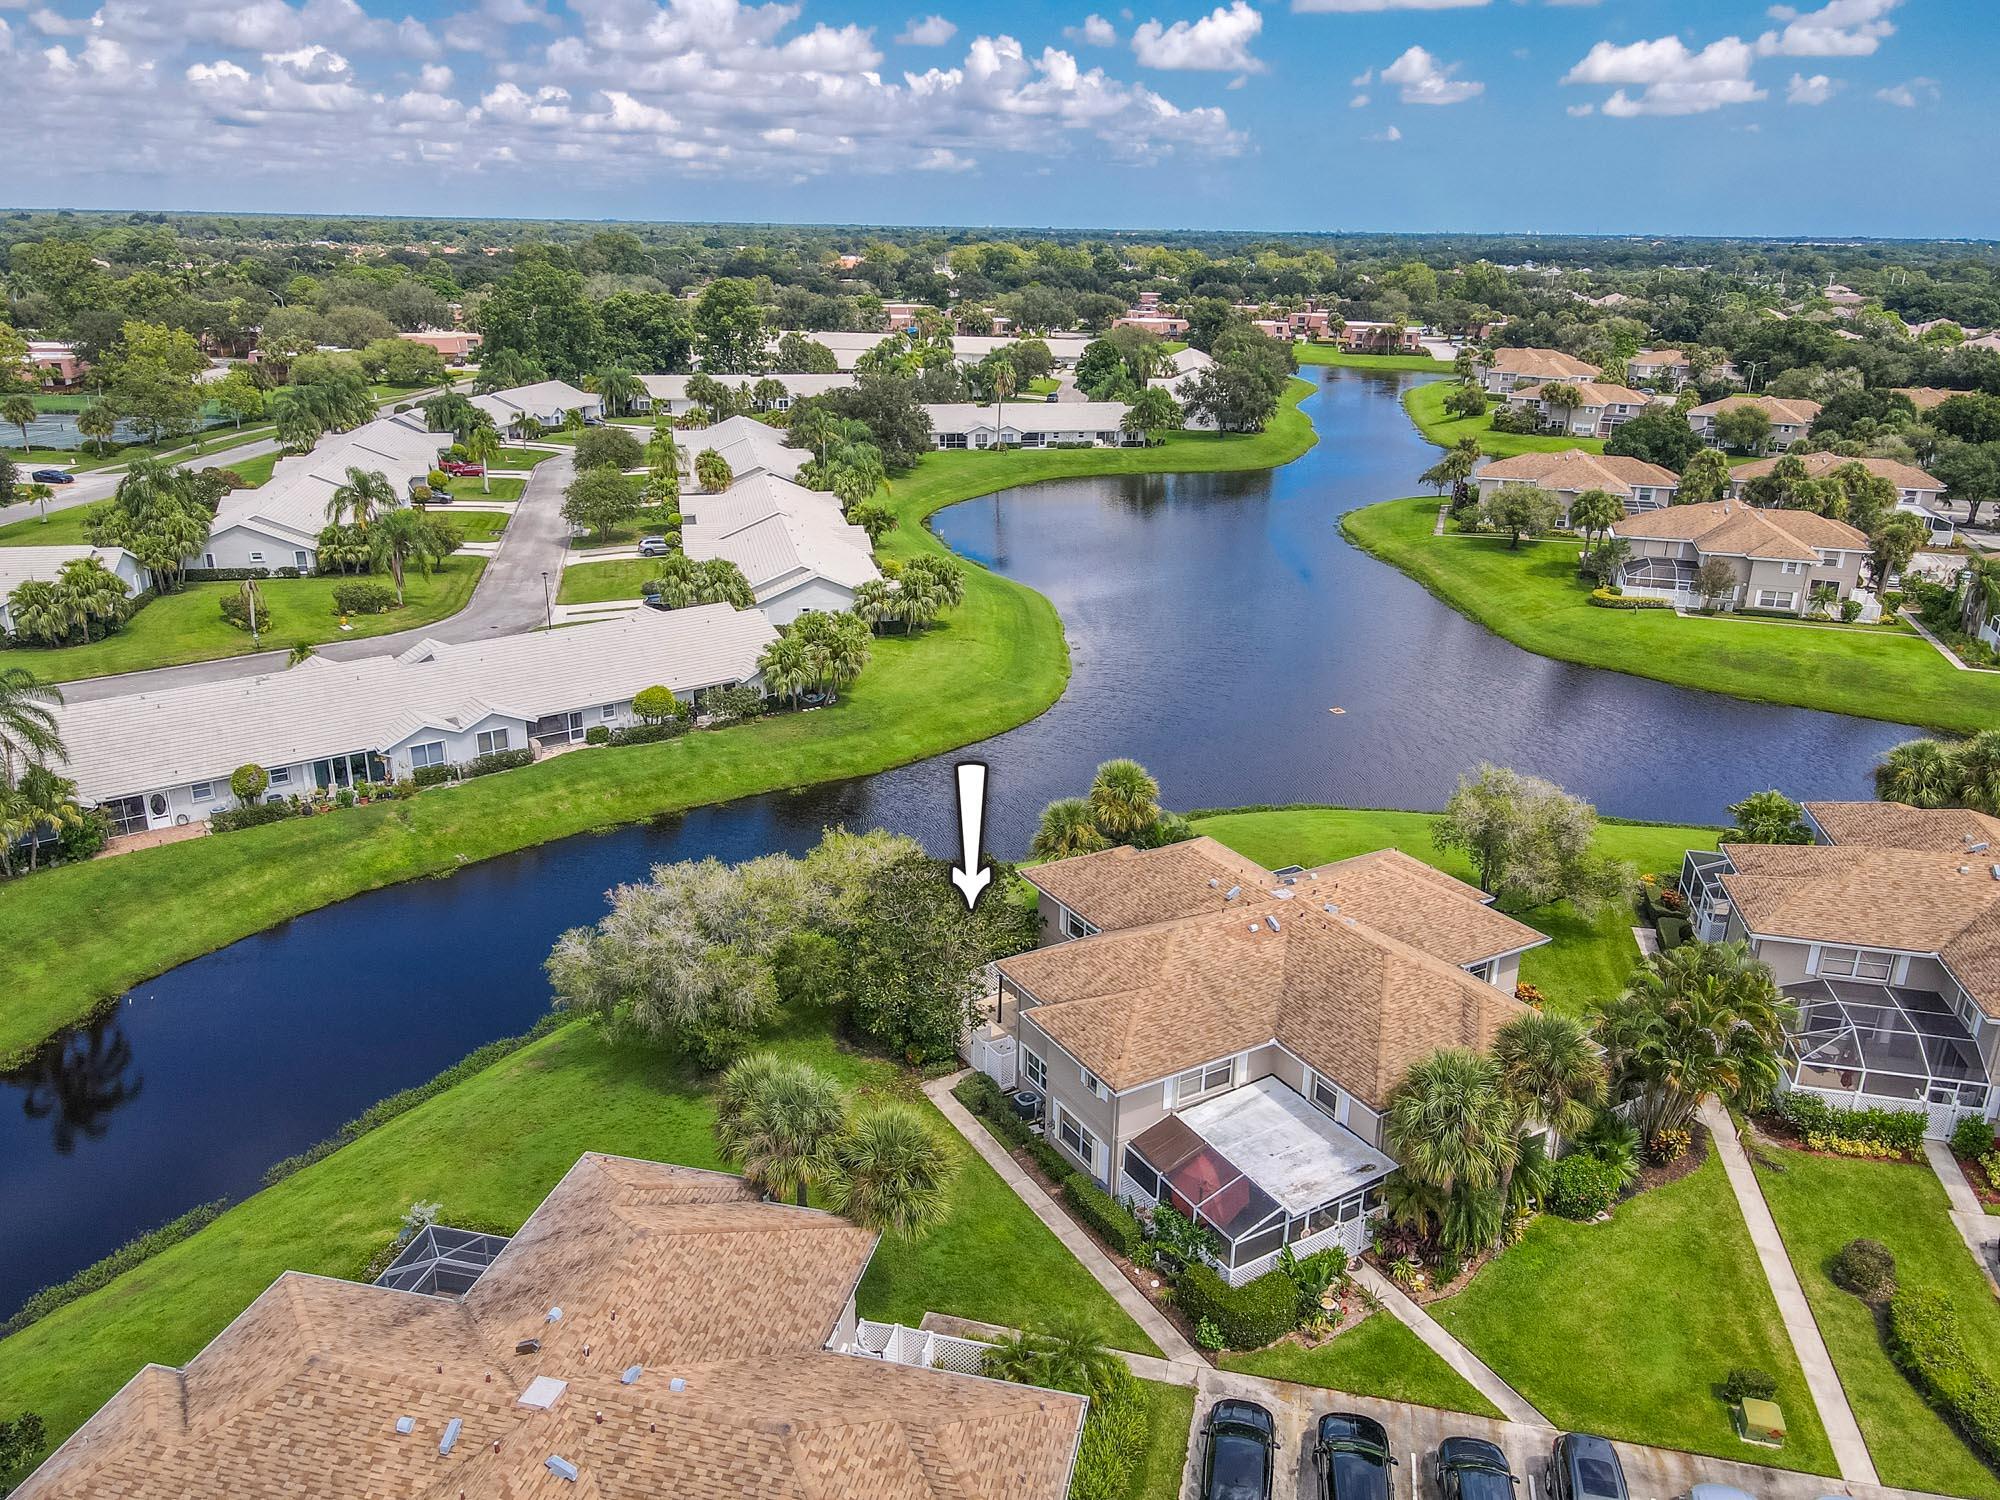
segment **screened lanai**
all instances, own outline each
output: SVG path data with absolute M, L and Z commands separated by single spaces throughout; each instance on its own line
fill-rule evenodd
M 1854 980 L 1817 978 L 1786 986 L 1783 993 L 1799 1007 L 1798 1023 L 1788 1037 L 1788 1058 L 1793 1084 L 1850 1104 L 1870 1101 L 1949 1106 L 1962 1110 L 1985 1110 L 1989 1095 L 1989 1078 L 1973 1035 L 1943 996 L 1931 991 Z

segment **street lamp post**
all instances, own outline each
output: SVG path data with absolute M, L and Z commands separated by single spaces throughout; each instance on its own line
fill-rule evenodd
M 552 593 L 550 587 L 550 575 L 545 569 L 541 575 L 544 584 L 545 600 L 545 616 L 546 628 L 553 629 L 552 606 Z

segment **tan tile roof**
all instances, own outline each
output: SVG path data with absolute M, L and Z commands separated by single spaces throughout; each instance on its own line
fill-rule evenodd
M 1899 489 L 1944 489 L 1943 483 L 1917 467 L 1886 458 L 1867 457 L 1857 458 L 1829 452 L 1788 455 L 1804 465 L 1809 477 L 1820 478 L 1848 464 L 1858 463 L 1871 474 L 1887 480 Z M 1772 457 L 1736 466 L 1729 475 L 1733 485 L 1770 474 L 1784 458 Z
M 1001 972 L 1041 1002 L 1025 1014 L 1048 1036 L 1115 1089 L 1131 1088 L 1210 1059 L 1277 1040 L 1372 1107 L 1378 1107 L 1411 1063 L 1442 1047 L 1481 1047 L 1523 1007 L 1511 997 L 1451 964 L 1339 911 L 1324 910 L 1322 881 L 1294 885 L 1292 898 L 1067 942 L 1001 961 Z M 1364 870 L 1352 888 L 1383 900 L 1388 880 Z
M 197 1495 L 243 1500 L 352 1500 L 359 1495 L 627 1500 L 664 1496 L 762 1496 L 807 1500 L 1056 1500 L 1065 1493 L 1083 1406 L 1078 1397 L 825 1352 L 824 1347 L 871 1252 L 875 1236 L 827 1214 L 761 1202 L 739 1178 L 595 1155 L 582 1157 L 462 1302 L 287 1273 L 181 1371 L 148 1365 L 16 1492 L 24 1500 L 180 1500 Z M 546 1411 L 517 1404 L 537 1375 L 568 1383 Z M 552 1454 L 578 1466 L 573 1485 L 544 1467 Z M 438 1453 L 447 1422 L 463 1423 L 450 1455 Z M 540 1338 L 539 1353 L 515 1353 L 524 1338 Z
M 1968 393 L 1946 388 L 1928 387 L 1893 388 L 1894 393 L 1906 396 L 1919 411 L 1929 410 L 1956 396 Z
M 1557 492 L 1580 492 L 1596 488 L 1621 496 L 1636 486 L 1678 488 L 1679 477 L 1669 469 L 1630 456 L 1593 454 L 1581 449 L 1568 449 L 1558 452 L 1533 452 L 1491 462 L 1478 472 L 1477 478 L 1539 485 Z
M 1647 406 L 1656 399 L 1653 395 L 1622 385 L 1601 383 L 1589 380 L 1574 381 L 1538 382 L 1529 386 L 1516 386 L 1509 399 L 1539 400 L 1546 384 L 1566 384 L 1578 392 L 1580 405 L 1598 407 L 1620 404 Z
M 1500 372 L 1545 379 L 1590 379 L 1602 373 L 1598 367 L 1557 350 L 1537 348 L 1503 348 L 1494 351 L 1489 367 Z
M 1724 845 L 1736 872 L 1720 876 L 1723 887 L 1748 929 L 1760 936 L 1938 954 L 1987 1015 L 2000 1017 L 2000 880 L 1992 875 L 1993 855 L 1850 845 Z
M 1295 881 L 1296 898 L 1318 904 L 1333 902 L 1344 916 L 1458 967 L 1549 942 L 1544 934 L 1494 909 L 1478 889 L 1392 847 L 1360 855 L 1309 870 Z
M 1741 501 L 1728 500 L 1676 506 L 1641 512 L 1613 524 L 1613 534 L 1625 538 L 1690 541 L 1700 553 L 1768 559 L 1817 561 L 1819 549 L 1865 551 L 1868 547 L 1867 537 L 1851 525 L 1803 510 L 1764 510 Z
M 1809 426 L 1821 411 L 1821 404 L 1807 400 L 1775 398 L 1767 395 L 1742 395 L 1738 394 L 1693 407 L 1689 414 L 1715 416 L 1723 411 L 1746 405 L 1753 405 L 1763 410 L 1774 425 Z
M 1205 835 L 1149 851 L 1121 845 L 1101 852 L 1049 862 L 1022 871 L 1030 882 L 1102 931 L 1129 928 L 1224 908 L 1226 892 L 1238 887 L 1238 901 L 1267 899 L 1264 889 L 1276 883 L 1272 873 Z
M 1830 843 L 1841 845 L 1856 845 L 1913 850 L 1965 852 L 1971 844 L 1986 843 L 2000 850 L 2000 819 L 1970 809 L 1921 809 L 1893 801 L 1816 801 L 1803 804 Z
M 1689 359 L 1685 352 L 1677 349 L 1640 349 L 1627 363 L 1654 366 L 1674 366 L 1689 364 Z

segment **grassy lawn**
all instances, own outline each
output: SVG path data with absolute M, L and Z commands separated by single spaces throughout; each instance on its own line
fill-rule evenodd
M 1524 1240 L 1482 1270 L 1464 1291 L 1427 1309 L 1559 1427 L 1746 1461 L 1833 1474 L 1832 1454 L 1719 1160 L 1712 1155 L 1696 1172 L 1622 1204 L 1608 1224 L 1579 1224 L 1544 1214 L 1533 1222 Z M 1791 1436 L 1780 1454 L 1738 1441 L 1719 1388 L 1732 1367 L 1757 1367 L 1773 1375 Z
M 46 521 L 35 516 L 0 527 L 0 546 L 88 545 L 85 529 L 88 518 L 106 502 L 49 511 Z
M 579 535 L 572 535 L 568 543 L 572 552 L 635 544 L 645 536 L 662 534 L 670 528 L 673 511 L 664 507 L 647 506 L 601 533 L 595 530 Z
M 2000 1495 L 2000 1483 L 1887 1357 L 1870 1308 L 1832 1283 L 1825 1269 L 1834 1254 L 1853 1237 L 1873 1237 L 1894 1251 L 1899 1285 L 1931 1287 L 1950 1296 L 1959 1310 L 1970 1351 L 1991 1378 L 2000 1379 L 2000 1309 L 1949 1217 L 1946 1195 L 1928 1165 L 1827 1158 L 1767 1146 L 1754 1153 L 1759 1180 L 1884 1484 L 1989 1500 Z
M 516 1227 L 584 1150 L 718 1168 L 706 1082 L 656 1050 L 609 1044 L 585 1022 L 555 1032 L 231 1210 L 203 1231 L 0 1344 L 0 1411 L 36 1410 L 59 1441 L 146 1361 L 183 1364 L 284 1269 L 353 1277 L 391 1237 L 410 1202 L 442 1201 L 444 1221 Z M 859 1288 L 862 1315 L 914 1324 L 927 1309 L 1017 1327 L 1061 1309 L 1079 1311 L 1114 1346 L 1155 1354 L 1157 1348 L 962 1139 L 938 1119 L 962 1159 L 950 1218 L 932 1236 L 912 1244 L 884 1240 Z M 844 1051 L 820 1033 L 778 1039 L 774 1049 L 803 1056 L 865 1093 L 923 1099 L 910 1075 L 885 1061 Z
M 663 559 L 620 559 L 572 564 L 564 569 L 556 599 L 570 605 L 639 599 L 643 581 L 659 576 Z
M 1348 539 L 1414 577 L 1446 602 L 1522 648 L 1547 656 L 1740 697 L 1969 733 L 2000 719 L 2000 677 L 1956 671 L 1934 648 L 1910 634 L 1801 628 L 1730 615 L 1684 618 L 1670 610 L 1615 610 L 1592 607 L 1575 571 L 1576 543 L 1538 543 L 1511 550 L 1503 538 L 1431 534 L 1438 502 L 1424 498 L 1391 501 L 1351 512 L 1342 521 Z
M 245 488 L 259 488 L 270 479 L 276 465 L 284 455 L 276 451 L 232 461 L 225 456 L 212 462 L 190 460 L 190 466 L 199 469 L 225 469 L 239 476 L 245 483 Z
M 1328 1344 L 1309 1350 L 1287 1343 L 1247 1354 L 1226 1355 L 1221 1362 L 1226 1369 L 1335 1391 L 1464 1412 L 1499 1420 L 1504 1415 L 1394 1316 L 1379 1311 Z
M 508 513 L 499 511 L 465 510 L 452 507 L 435 509 L 432 513 L 455 527 L 464 539 L 475 541 L 488 541 L 496 539 L 511 519 Z
M 45 681 L 64 681 L 286 648 L 298 641 L 320 642 L 385 634 L 441 619 L 463 608 L 484 566 L 483 558 L 454 557 L 428 579 L 412 572 L 407 579 L 405 607 L 380 615 L 352 617 L 352 631 L 342 634 L 330 601 L 338 575 L 262 580 L 260 587 L 271 618 L 259 644 L 221 618 L 220 600 L 241 588 L 236 583 L 198 583 L 145 605 L 119 633 L 84 646 L 10 650 L 8 662 L 28 667 Z
M 498 449 L 492 465 L 495 470 L 520 470 L 529 469 L 558 455 L 552 450 L 511 446 L 504 446 Z
M 1347 352 L 1328 344 L 1303 344 L 1295 347 L 1300 365 L 1333 366 L 1350 368 L 1451 374 L 1455 367 L 1452 361 L 1437 359 L 1427 354 Z
M 1431 838 L 1433 814 L 1386 810 L 1301 807 L 1197 816 L 1197 829 L 1272 869 L 1291 863 L 1313 865 L 1392 845 L 1468 882 L 1477 879 L 1463 853 L 1440 850 Z M 1590 1000 L 1610 997 L 1621 987 L 1638 955 L 1630 930 L 1636 918 L 1621 908 L 1592 924 L 1581 919 L 1566 902 L 1516 915 L 1554 940 L 1523 955 L 1521 978 L 1540 987 L 1550 1004 L 1565 1011 L 1579 1012 Z M 1596 845 L 1602 852 L 1633 862 L 1641 872 L 1677 870 L 1687 848 L 1714 849 L 1718 830 L 1605 821 L 1600 825 Z
M 1447 448 L 1466 436 L 1476 437 L 1483 452 L 1495 457 L 1508 457 L 1530 452 L 1561 452 L 1572 448 L 1602 454 L 1604 440 L 1555 434 L 1516 434 L 1492 431 L 1491 412 L 1479 417 L 1450 417 L 1445 412 L 1444 401 L 1453 383 L 1438 381 L 1404 391 L 1401 403 L 1427 440 Z
M 518 501 L 522 496 L 527 481 L 525 477 L 496 475 L 489 478 L 471 477 L 453 478 L 447 487 L 450 494 L 457 500 Z
M 1196 1394 L 1193 1388 L 1143 1380 L 1139 1382 L 1146 1396 L 1149 1421 L 1149 1443 L 1125 1493 L 1125 1500 L 1179 1500 L 1182 1477 L 1191 1442 Z
M 975 742 L 1033 718 L 1056 700 L 1068 678 L 1068 661 L 1059 618 L 1042 596 L 976 566 L 966 567 L 966 602 L 920 635 L 877 638 L 868 670 L 832 710 L 786 715 L 661 743 L 565 756 L 430 796 L 275 824 L 56 869 L 0 887 L 0 931 L 6 932 L 9 985 L 0 994 L 0 1059 L 13 1055 L 147 977 L 292 917 L 351 895 L 569 835 L 731 798 L 874 773 Z M 932 455 L 891 496 L 902 523 L 884 538 L 880 553 L 905 558 L 944 548 L 921 523 L 936 508 L 1029 480 L 1104 472 L 1274 466 L 1299 455 L 1314 441 L 1310 422 L 1295 406 L 1310 385 L 1302 381 L 1267 433 L 1252 436 L 1180 435 L 1160 448 Z

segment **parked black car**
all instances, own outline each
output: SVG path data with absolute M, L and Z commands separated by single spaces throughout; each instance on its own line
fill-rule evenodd
M 1434 1471 L 1441 1500 L 1512 1500 L 1518 1481 L 1512 1474 L 1504 1451 L 1495 1444 L 1480 1438 L 1454 1436 L 1444 1440 L 1434 1454 Z
M 1398 1462 L 1391 1453 L 1386 1432 L 1381 1423 L 1361 1414 L 1333 1412 L 1320 1417 L 1312 1454 L 1319 1477 L 1318 1500 L 1392 1500 L 1393 1491 L 1390 1470 Z
M 1211 1407 L 1205 1427 L 1203 1468 L 1200 1500 L 1272 1500 L 1276 1426 L 1269 1410 L 1254 1402 L 1223 1399 Z
M 54 468 L 42 468 L 31 471 L 30 482 L 54 485 L 67 485 L 75 482 L 75 476 L 68 471 Z
M 1561 1434 L 1555 1440 L 1548 1475 L 1548 1489 L 1551 1500 L 1629 1500 L 1627 1485 L 1620 1461 L 1611 1442 L 1603 1437 L 1585 1434 Z

